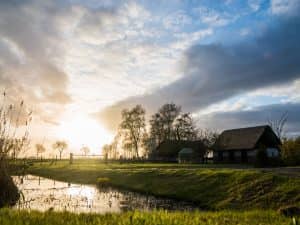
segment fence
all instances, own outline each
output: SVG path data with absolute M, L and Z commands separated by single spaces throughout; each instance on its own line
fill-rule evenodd
M 70 153 L 69 161 L 71 165 L 72 164 L 75 162 L 79 162 L 82 163 L 86 162 L 88 163 L 92 161 L 90 160 L 99 161 L 104 161 L 104 155 L 95 155 L 97 154 L 89 155 L 82 155 Z

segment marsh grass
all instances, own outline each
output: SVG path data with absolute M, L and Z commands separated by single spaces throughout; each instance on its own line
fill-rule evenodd
M 110 180 L 109 178 L 105 177 L 100 177 L 102 178 L 97 178 L 97 186 L 100 188 L 106 188 L 110 186 L 111 185 Z
M 167 225 L 171 224 L 176 225 L 182 224 L 191 225 L 201 224 L 202 225 L 229 225 L 233 224 L 246 225 L 291 225 L 299 223 L 299 220 L 295 218 L 284 217 L 273 211 L 257 211 L 241 212 L 231 211 L 209 212 L 170 212 L 164 211 L 142 212 L 135 211 L 118 214 L 107 214 L 103 215 L 91 214 L 74 214 L 66 212 L 49 212 L 43 213 L 32 211 L 31 212 L 25 211 L 19 211 L 6 209 L 2 209 L 0 212 L 0 224 L 11 225 L 19 225 L 23 224 L 38 225 L 42 224 L 45 225 L 76 225 L 81 225 L 85 224 L 94 225 L 104 225 L 108 224 L 123 225 L 131 224 L 158 225 L 162 224 Z

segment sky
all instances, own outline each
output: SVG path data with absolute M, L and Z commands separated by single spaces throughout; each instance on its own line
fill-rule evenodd
M 11 102 L 16 103 L 23 99 L 28 110 L 33 110 L 33 120 L 30 126 L 30 136 L 34 142 L 44 142 L 49 145 L 56 140 L 66 140 L 69 144 L 70 151 L 77 151 L 84 145 L 90 147 L 93 153 L 99 153 L 102 145 L 111 141 L 120 122 L 120 110 L 139 104 L 144 105 L 148 116 L 157 111 L 162 104 L 172 102 L 182 106 L 183 111 L 191 112 L 200 128 L 207 128 L 219 131 L 226 129 L 265 124 L 270 120 L 277 120 L 283 113 L 287 112 L 286 136 L 300 135 L 300 0 L 171 0 L 154 1 L 150 0 L 131 1 L 119 0 L 12 0 L 8 1 L 0 0 L 0 91 L 5 90 Z

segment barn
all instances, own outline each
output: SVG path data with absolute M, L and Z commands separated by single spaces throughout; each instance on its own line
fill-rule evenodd
M 223 131 L 217 140 L 214 146 L 214 155 L 213 153 L 214 162 L 225 163 L 251 163 L 255 162 L 257 151 L 261 149 L 265 150 L 268 158 L 275 158 L 280 156 L 280 148 L 281 142 L 270 126 L 266 125 L 261 126 L 242 128 Z
M 202 141 L 188 141 L 170 140 L 166 140 L 159 144 L 157 148 L 156 148 L 151 156 L 151 159 L 156 161 L 167 162 L 176 162 L 181 161 L 180 159 L 185 162 L 203 162 L 205 153 L 206 153 L 206 148 Z

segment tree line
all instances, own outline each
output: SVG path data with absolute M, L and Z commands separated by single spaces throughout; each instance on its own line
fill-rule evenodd
M 63 158 L 62 157 L 62 154 L 64 150 L 68 147 L 68 145 L 66 141 L 58 141 L 54 142 L 52 146 L 53 150 L 58 151 L 59 153 L 59 159 Z M 42 157 L 42 154 L 46 152 L 46 146 L 45 148 L 44 144 L 38 143 L 35 146 L 36 153 L 37 153 L 36 157 L 39 158 L 39 156 Z
M 130 109 L 124 109 L 121 113 L 122 118 L 116 134 L 111 144 L 105 145 L 102 150 L 102 153 L 108 158 L 117 159 L 122 158 L 139 158 L 151 155 L 158 145 L 166 140 L 187 141 L 202 140 L 209 148 L 214 142 L 219 134 L 210 130 L 204 130 L 200 129 L 196 126 L 196 122 L 192 117 L 191 113 L 183 112 L 181 107 L 173 103 L 166 103 L 159 108 L 157 112 L 152 115 L 147 124 L 146 117 L 146 111 L 141 105 L 137 105 Z
M 68 144 L 67 142 L 62 140 L 58 140 L 52 144 L 52 148 L 54 151 L 58 151 L 59 155 L 59 159 L 61 160 L 63 152 L 68 148 Z M 36 158 L 42 158 L 42 154 L 46 152 L 46 147 L 43 145 L 45 144 L 37 143 L 35 146 L 36 154 Z M 87 156 L 90 152 L 90 148 L 86 146 L 82 146 L 80 149 L 80 152 L 85 156 Z

